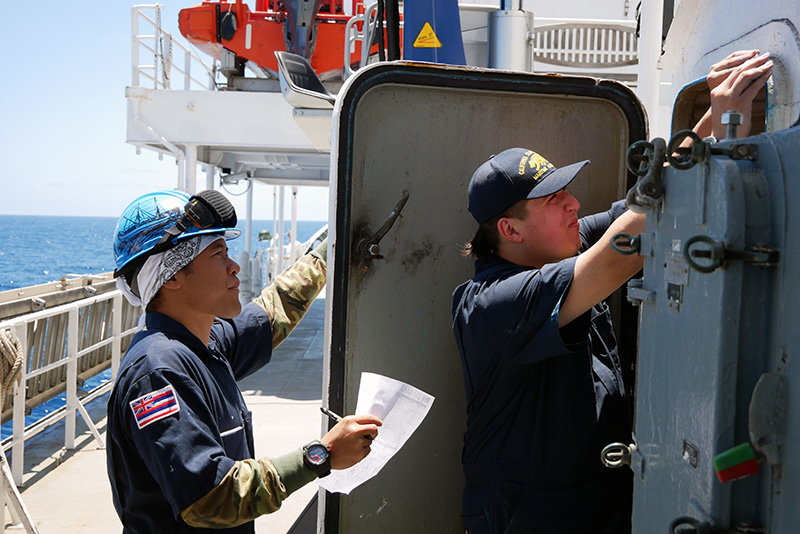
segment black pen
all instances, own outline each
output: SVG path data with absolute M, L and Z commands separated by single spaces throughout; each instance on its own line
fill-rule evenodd
M 330 418 L 338 423 L 338 422 L 342 421 L 342 417 L 328 409 L 323 406 L 320 407 L 321 412 L 328 416 Z M 371 441 L 375 438 L 368 434 L 363 436 Z
M 338 423 L 338 422 L 342 421 L 342 417 L 339 416 L 330 410 L 326 408 L 323 406 L 321 406 L 320 409 L 322 412 L 330 418 Z

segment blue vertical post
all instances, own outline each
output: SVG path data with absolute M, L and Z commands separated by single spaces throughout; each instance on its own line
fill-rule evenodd
M 420 61 L 458 65 L 466 65 L 457 0 L 406 0 L 404 7 L 404 25 L 403 60 Z

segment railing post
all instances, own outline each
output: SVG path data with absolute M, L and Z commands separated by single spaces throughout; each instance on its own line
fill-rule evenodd
M 122 320 L 122 295 L 116 295 L 112 301 L 112 335 L 113 339 L 112 344 L 111 381 L 115 383 L 121 360 L 121 344 Z
M 15 385 L 15 391 L 13 403 L 12 426 L 13 433 L 12 448 L 12 472 L 15 484 L 18 486 L 22 485 L 24 462 L 24 452 L 25 406 L 27 382 L 27 375 L 30 353 L 27 336 L 27 323 L 22 322 L 15 326 L 15 335 L 19 341 L 23 349 L 23 362 L 21 368 L 21 375 L 19 385 Z
M 280 194 L 279 199 L 279 228 L 277 236 L 278 250 L 277 273 L 279 274 L 283 271 L 285 246 L 284 245 L 284 200 L 285 186 L 281 185 L 279 190 Z
M 153 71 L 154 85 L 153 89 L 158 89 L 159 82 L 159 78 L 158 74 L 159 70 L 159 46 L 161 34 L 160 4 L 155 4 L 156 22 L 154 30 L 154 41 L 153 45 L 154 55 Z
M 214 189 L 214 182 L 216 167 L 208 163 L 205 168 L 206 176 L 206 185 L 205 189 Z
M 177 148 L 177 152 L 175 155 L 177 162 L 177 189 L 181 191 L 186 191 L 185 163 L 185 154 Z
M 131 47 L 132 69 L 132 86 L 136 87 L 140 85 L 139 74 L 139 45 L 138 41 L 139 29 L 139 10 L 135 5 L 131 12 Z
M 252 257 L 252 227 L 253 209 L 254 187 L 254 180 L 249 178 L 248 179 L 248 189 L 246 195 L 246 210 L 245 233 L 245 241 L 244 245 L 248 258 Z
M 185 187 L 184 191 L 192 195 L 196 192 L 196 182 L 198 147 L 194 144 L 187 144 L 184 146 L 185 162 Z
M 184 51 L 184 90 L 191 90 L 191 62 L 192 56 L 186 51 Z
M 298 242 L 297 233 L 297 207 L 298 201 L 297 196 L 298 190 L 298 186 L 292 186 L 292 218 L 291 223 L 290 258 L 290 264 L 293 264 L 297 259 L 298 255 L 298 251 L 296 250 L 295 243 Z
M 77 395 L 77 377 L 78 329 L 78 308 L 74 307 L 68 311 L 67 370 L 66 393 L 65 440 L 65 448 L 70 450 L 75 448 L 76 412 L 78 400 Z

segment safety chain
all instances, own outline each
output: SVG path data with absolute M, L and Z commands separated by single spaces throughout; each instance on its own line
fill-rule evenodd
M 161 44 L 162 52 L 162 71 L 163 85 L 165 89 L 170 89 L 170 79 L 172 63 L 172 51 L 173 41 L 171 37 L 169 39 L 169 49 L 166 55 L 164 54 L 163 45 L 164 36 L 162 34 L 162 46 Z
M 165 54 L 164 47 L 164 37 L 161 31 L 161 6 L 156 6 L 156 20 L 158 40 L 156 44 L 157 51 L 156 54 L 161 61 L 162 85 L 164 89 L 170 89 L 170 78 L 172 51 L 172 38 L 169 39 L 169 46 L 168 55 Z
M 155 30 L 156 40 L 154 44 L 154 70 L 153 76 L 156 90 L 157 89 L 158 79 L 158 73 L 157 71 L 159 63 L 159 58 L 163 56 L 163 47 L 160 33 L 161 29 L 161 10 L 160 5 L 156 4 L 156 26 Z
M 3 392 L 8 391 L 14 381 L 20 384 L 23 358 L 23 352 L 22 345 L 18 339 L 12 334 L 10 330 L 2 330 L 0 333 L 0 386 Z

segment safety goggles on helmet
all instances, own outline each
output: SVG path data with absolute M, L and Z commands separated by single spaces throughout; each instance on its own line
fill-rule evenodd
M 218 233 L 227 239 L 233 239 L 242 233 L 235 228 L 237 221 L 235 210 L 229 201 L 219 191 L 207 190 L 190 197 L 187 193 L 179 191 L 162 191 L 145 195 L 132 202 L 123 212 L 117 224 L 115 232 L 114 249 L 116 265 L 115 277 L 132 272 L 144 262 L 150 255 L 164 251 L 186 238 L 204 234 Z

